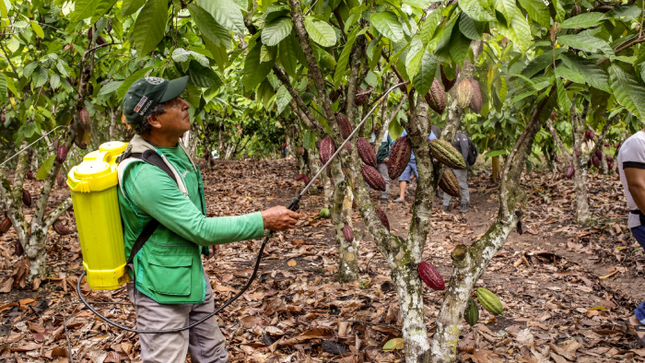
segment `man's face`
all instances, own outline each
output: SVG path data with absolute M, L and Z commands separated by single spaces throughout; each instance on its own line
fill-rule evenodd
M 161 128 L 159 131 L 165 134 L 175 136 L 180 136 L 190 129 L 190 120 L 188 110 L 190 106 L 186 101 L 179 97 L 168 101 L 164 104 L 165 110 L 164 114 L 156 116 L 157 121 L 161 124 Z

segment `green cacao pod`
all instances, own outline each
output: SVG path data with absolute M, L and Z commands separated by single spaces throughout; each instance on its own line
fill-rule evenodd
M 319 152 L 319 156 L 321 161 L 323 165 L 327 163 L 327 162 L 335 152 L 336 148 L 333 139 L 330 137 L 325 137 L 320 143 Z
M 375 207 L 375 210 L 377 215 L 379 219 L 388 231 L 390 231 L 390 226 L 388 218 L 384 211 L 379 208 L 380 207 Z
M 12 225 L 10 219 L 8 218 L 4 218 L 2 222 L 0 224 L 0 236 L 1 236 L 9 230 Z
M 397 139 L 391 150 L 388 165 L 388 174 L 391 179 L 397 179 L 402 173 L 405 169 L 411 157 L 411 142 L 407 136 L 404 136 Z
M 457 87 L 456 92 L 458 106 L 462 109 L 464 109 L 468 107 L 471 101 L 473 93 L 473 89 L 470 80 L 464 78 Z
M 484 309 L 495 315 L 499 315 L 503 314 L 503 308 L 502 304 L 500 300 L 494 293 L 487 289 L 483 288 L 478 288 L 476 291 L 476 295 L 478 300 Z
M 433 156 L 440 162 L 450 168 L 457 169 L 466 169 L 466 165 L 462 155 L 453 145 L 448 142 L 444 140 L 439 139 L 435 139 L 430 142 L 430 150 Z
M 480 113 L 482 105 L 482 98 L 481 89 L 477 81 L 474 78 L 470 80 L 472 87 L 473 91 L 471 100 L 469 106 L 470 110 L 478 114 Z
M 376 169 L 377 163 L 375 152 L 373 148 L 365 138 L 359 137 L 357 140 L 357 147 L 359 155 L 363 162 L 367 165 L 371 166 Z
M 330 217 L 330 213 L 329 209 L 325 208 L 322 208 L 319 213 L 319 216 L 323 218 L 328 218 Z
M 354 239 L 354 234 L 352 229 L 350 226 L 346 225 L 347 226 L 344 226 L 343 230 L 342 230 L 344 238 L 347 242 L 352 242 Z
M 370 187 L 376 190 L 384 192 L 386 188 L 386 184 L 383 178 L 377 169 L 369 165 L 364 165 L 362 169 L 362 173 L 363 177 Z
M 439 80 L 435 78 L 428 93 L 425 96 L 426 101 L 433 110 L 439 114 L 443 114 L 447 104 L 446 98 L 445 91 L 443 86 Z
M 449 168 L 445 168 L 442 176 L 438 184 L 439 188 L 444 192 L 453 197 L 461 197 L 461 190 L 457 179 L 453 171 Z
M 476 325 L 479 319 L 479 310 L 477 305 L 474 299 L 470 298 L 469 299 L 469 303 L 466 309 L 465 314 L 465 319 L 468 324 L 472 327 L 472 326 Z
M 443 65 L 440 65 L 440 72 L 443 85 L 446 92 L 449 92 L 455 84 L 456 83 L 460 68 L 457 66 L 454 78 L 452 79 L 448 79 L 445 73 Z
M 420 277 L 428 286 L 435 290 L 445 290 L 445 284 L 443 278 L 433 265 L 422 260 L 417 266 L 417 270 Z
M 353 130 L 353 129 L 347 117 L 342 113 L 338 113 L 336 116 L 336 120 L 340 130 L 343 139 L 347 139 Z

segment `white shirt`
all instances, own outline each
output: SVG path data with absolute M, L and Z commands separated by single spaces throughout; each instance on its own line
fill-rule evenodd
M 645 169 L 645 132 L 639 131 L 626 140 L 621 147 L 617 159 L 619 173 L 626 197 L 629 211 L 638 210 L 637 206 L 633 199 L 628 187 L 624 171 L 624 166 L 628 167 Z M 638 214 L 629 213 L 628 226 L 630 229 L 636 227 L 641 226 L 640 217 Z

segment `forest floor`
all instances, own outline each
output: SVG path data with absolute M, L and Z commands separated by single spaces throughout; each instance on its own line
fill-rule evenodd
M 574 183 L 548 171 L 535 171 L 524 177 L 523 186 L 531 193 L 522 222 L 523 235 L 513 231 L 505 246 L 495 257 L 476 286 L 492 290 L 504 304 L 504 315 L 494 316 L 480 308 L 480 322 L 472 328 L 465 323 L 458 349 L 459 361 L 481 363 L 504 362 L 610 362 L 645 361 L 645 352 L 623 323 L 632 314 L 635 306 L 645 299 L 644 273 L 645 255 L 626 227 L 627 210 L 618 176 L 589 175 L 588 186 L 593 223 L 587 228 L 575 225 Z M 230 362 L 403 362 L 402 350 L 383 351 L 384 343 L 401 336 L 397 297 L 387 267 L 370 238 L 365 236 L 360 253 L 360 280 L 351 284 L 336 282 L 337 253 L 331 221 L 317 216 L 323 202 L 322 193 L 303 197 L 301 217 L 296 230 L 279 234 L 268 243 L 258 278 L 247 292 L 216 317 L 226 338 Z M 76 281 L 82 270 L 82 260 L 77 233 L 59 237 L 52 229 L 47 245 L 50 276 L 39 284 L 26 286 L 22 275 L 26 259 L 17 255 L 14 229 L 0 237 L 0 341 L 0 362 L 87 362 L 98 363 L 139 361 L 140 348 L 137 335 L 108 326 L 81 304 L 75 291 Z M 209 216 L 235 215 L 262 210 L 273 205 L 286 205 L 305 184 L 294 180 L 297 170 L 294 159 L 218 162 L 212 171 L 203 169 Z M 435 265 L 446 280 L 451 277 L 451 251 L 458 243 L 469 245 L 486 231 L 497 213 L 497 186 L 490 181 L 490 172 L 482 167 L 477 176 L 469 178 L 471 209 L 467 214 L 457 213 L 458 205 L 449 213 L 440 211 L 441 202 L 437 197 L 423 259 Z M 261 239 L 218 246 L 214 256 L 203 261 L 218 305 L 233 296 L 249 279 Z M 90 291 L 85 287 L 86 297 L 105 315 L 134 328 L 135 314 L 123 289 L 112 291 Z M 391 185 L 390 202 L 380 207 L 386 211 L 394 234 L 407 236 L 415 183 L 409 189 L 406 204 L 392 203 L 400 191 L 396 182 Z M 425 288 L 424 297 L 429 339 L 434 334 L 436 317 L 442 304 L 442 293 Z M 69 190 L 58 187 L 50 199 L 50 209 L 67 197 Z M 26 185 L 36 198 L 41 182 L 30 180 Z M 359 214 L 354 212 L 355 230 L 364 231 Z M 62 217 L 69 227 L 74 228 L 72 211 Z M 379 195 L 374 192 L 372 199 L 378 203 Z

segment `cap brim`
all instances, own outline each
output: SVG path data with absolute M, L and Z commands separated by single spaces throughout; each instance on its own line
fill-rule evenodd
M 185 90 L 189 77 L 190 76 L 183 76 L 185 77 L 178 78 L 170 81 L 166 90 L 159 101 L 161 103 L 166 102 L 175 98 L 179 96 Z

